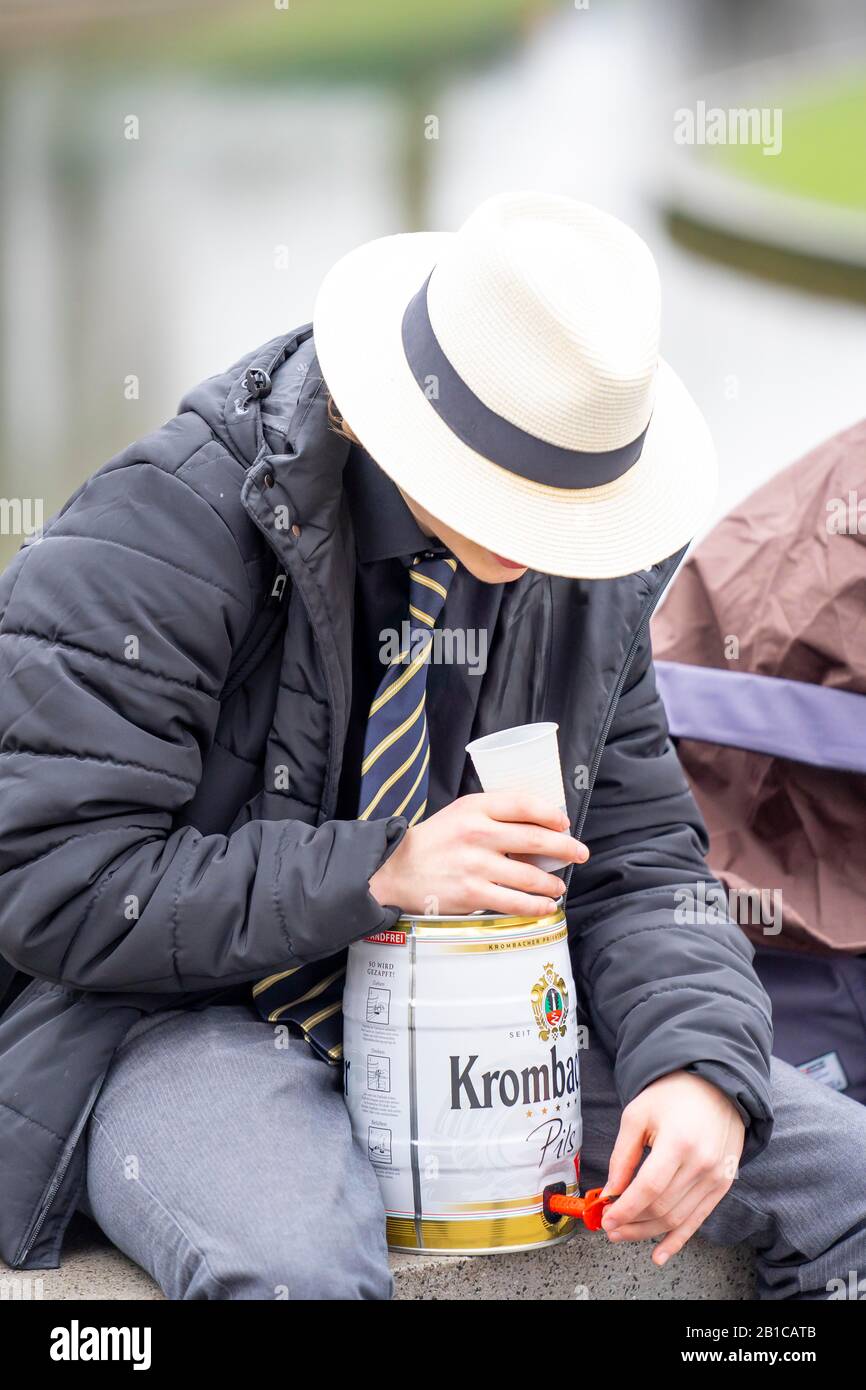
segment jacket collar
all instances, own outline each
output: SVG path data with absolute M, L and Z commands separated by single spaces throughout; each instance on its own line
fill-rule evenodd
M 363 564 L 398 557 L 408 564 L 419 551 L 446 551 L 437 538 L 428 536 L 420 527 L 397 486 L 362 447 L 352 444 L 342 480 L 351 507 L 358 558 Z
M 356 557 L 351 517 L 343 489 L 343 474 L 350 446 L 328 423 L 327 389 L 318 364 L 312 339 L 309 334 L 277 372 L 267 399 L 249 402 L 248 413 L 255 417 L 252 422 L 243 416 L 241 428 L 251 430 L 263 441 L 242 487 L 242 504 L 281 562 L 304 606 L 313 634 L 326 685 L 331 728 L 318 822 L 333 816 L 351 703 L 353 603 Z M 290 385 L 284 393 L 281 385 L 287 377 Z

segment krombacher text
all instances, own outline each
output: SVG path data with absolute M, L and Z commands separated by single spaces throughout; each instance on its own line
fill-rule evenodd
M 578 1088 L 578 1060 L 575 1054 L 564 1060 L 559 1058 L 555 1044 L 550 1050 L 550 1060 L 539 1065 L 525 1067 L 519 1072 L 512 1069 L 487 1071 L 472 1076 L 479 1055 L 471 1055 L 464 1065 L 460 1056 L 451 1056 L 451 1110 L 461 1110 L 465 1096 L 468 1109 L 490 1109 L 497 1103 L 508 1107 L 558 1099 L 565 1095 L 575 1095 Z

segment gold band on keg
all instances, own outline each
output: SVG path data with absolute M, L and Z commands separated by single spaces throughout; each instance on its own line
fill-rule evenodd
M 573 1232 L 575 1224 L 573 1218 L 565 1217 L 555 1223 L 548 1221 L 542 1211 L 531 1214 L 455 1220 L 424 1217 L 419 1222 L 407 1217 L 387 1217 L 387 1243 L 392 1249 L 462 1252 L 473 1252 L 535 1247 L 559 1240 Z M 417 1225 L 421 1230 L 421 1242 L 418 1238 Z
M 436 941 L 436 954 L 480 953 L 497 954 L 548 946 L 557 944 L 567 938 L 568 926 L 564 925 L 556 931 L 528 937 L 507 938 L 502 941 L 494 940 L 470 941 L 456 941 L 447 936 Z
M 504 916 L 453 918 L 403 915 L 392 930 L 400 930 L 403 923 L 403 930 L 413 930 L 416 936 L 471 935 L 482 933 L 500 933 L 530 927 L 533 935 L 549 937 L 550 931 L 567 923 L 563 909 L 558 909 L 553 913 L 540 917 Z
M 451 1214 L 465 1213 L 478 1214 L 487 1212 L 492 1213 L 504 1213 L 510 1210 L 521 1210 L 525 1213 L 527 1207 L 540 1210 L 543 1202 L 543 1193 L 537 1193 L 529 1197 L 523 1197 L 457 1204 L 440 1207 L 435 1219 L 447 1219 Z M 577 1183 L 565 1184 L 566 1196 L 578 1196 Z

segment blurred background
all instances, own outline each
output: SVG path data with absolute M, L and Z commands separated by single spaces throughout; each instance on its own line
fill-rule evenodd
M 43 497 L 46 517 L 101 462 L 173 413 L 183 390 L 265 340 L 309 320 L 317 283 L 335 258 L 361 241 L 400 230 L 456 227 L 481 198 L 509 188 L 545 188 L 597 203 L 636 226 L 658 258 L 663 284 L 663 351 L 696 395 L 716 435 L 722 468 L 719 515 L 781 466 L 866 413 L 866 9 L 856 0 L 400 0 L 0 0 L 0 499 Z M 765 155 L 764 144 L 700 143 L 700 104 L 782 111 L 781 152 Z M 693 140 L 681 141 L 683 109 L 699 120 Z M 1 534 L 0 563 L 9 559 L 20 538 Z

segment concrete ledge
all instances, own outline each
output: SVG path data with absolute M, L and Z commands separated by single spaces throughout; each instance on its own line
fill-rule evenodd
M 650 1261 L 649 1245 L 612 1246 L 604 1238 L 579 1229 L 570 1241 L 547 1250 L 496 1256 L 457 1257 L 392 1254 L 397 1300 L 543 1301 L 570 1299 L 607 1300 L 747 1300 L 754 1297 L 754 1280 L 751 1254 L 746 1247 L 717 1248 L 695 1238 L 664 1270 L 656 1270 Z M 61 1270 L 13 1271 L 0 1263 L 0 1279 L 16 1281 L 4 1287 L 4 1294 L 51 1300 L 160 1300 L 164 1296 L 148 1275 L 107 1242 L 95 1226 L 77 1217 L 70 1230 Z
M 397 1300 L 512 1300 L 516 1301 L 585 1300 L 750 1300 L 755 1297 L 752 1253 L 744 1246 L 720 1249 L 696 1238 L 661 1271 L 651 1264 L 649 1244 L 611 1245 L 605 1238 L 579 1229 L 569 1241 L 549 1249 L 509 1255 L 463 1257 L 392 1255 Z

